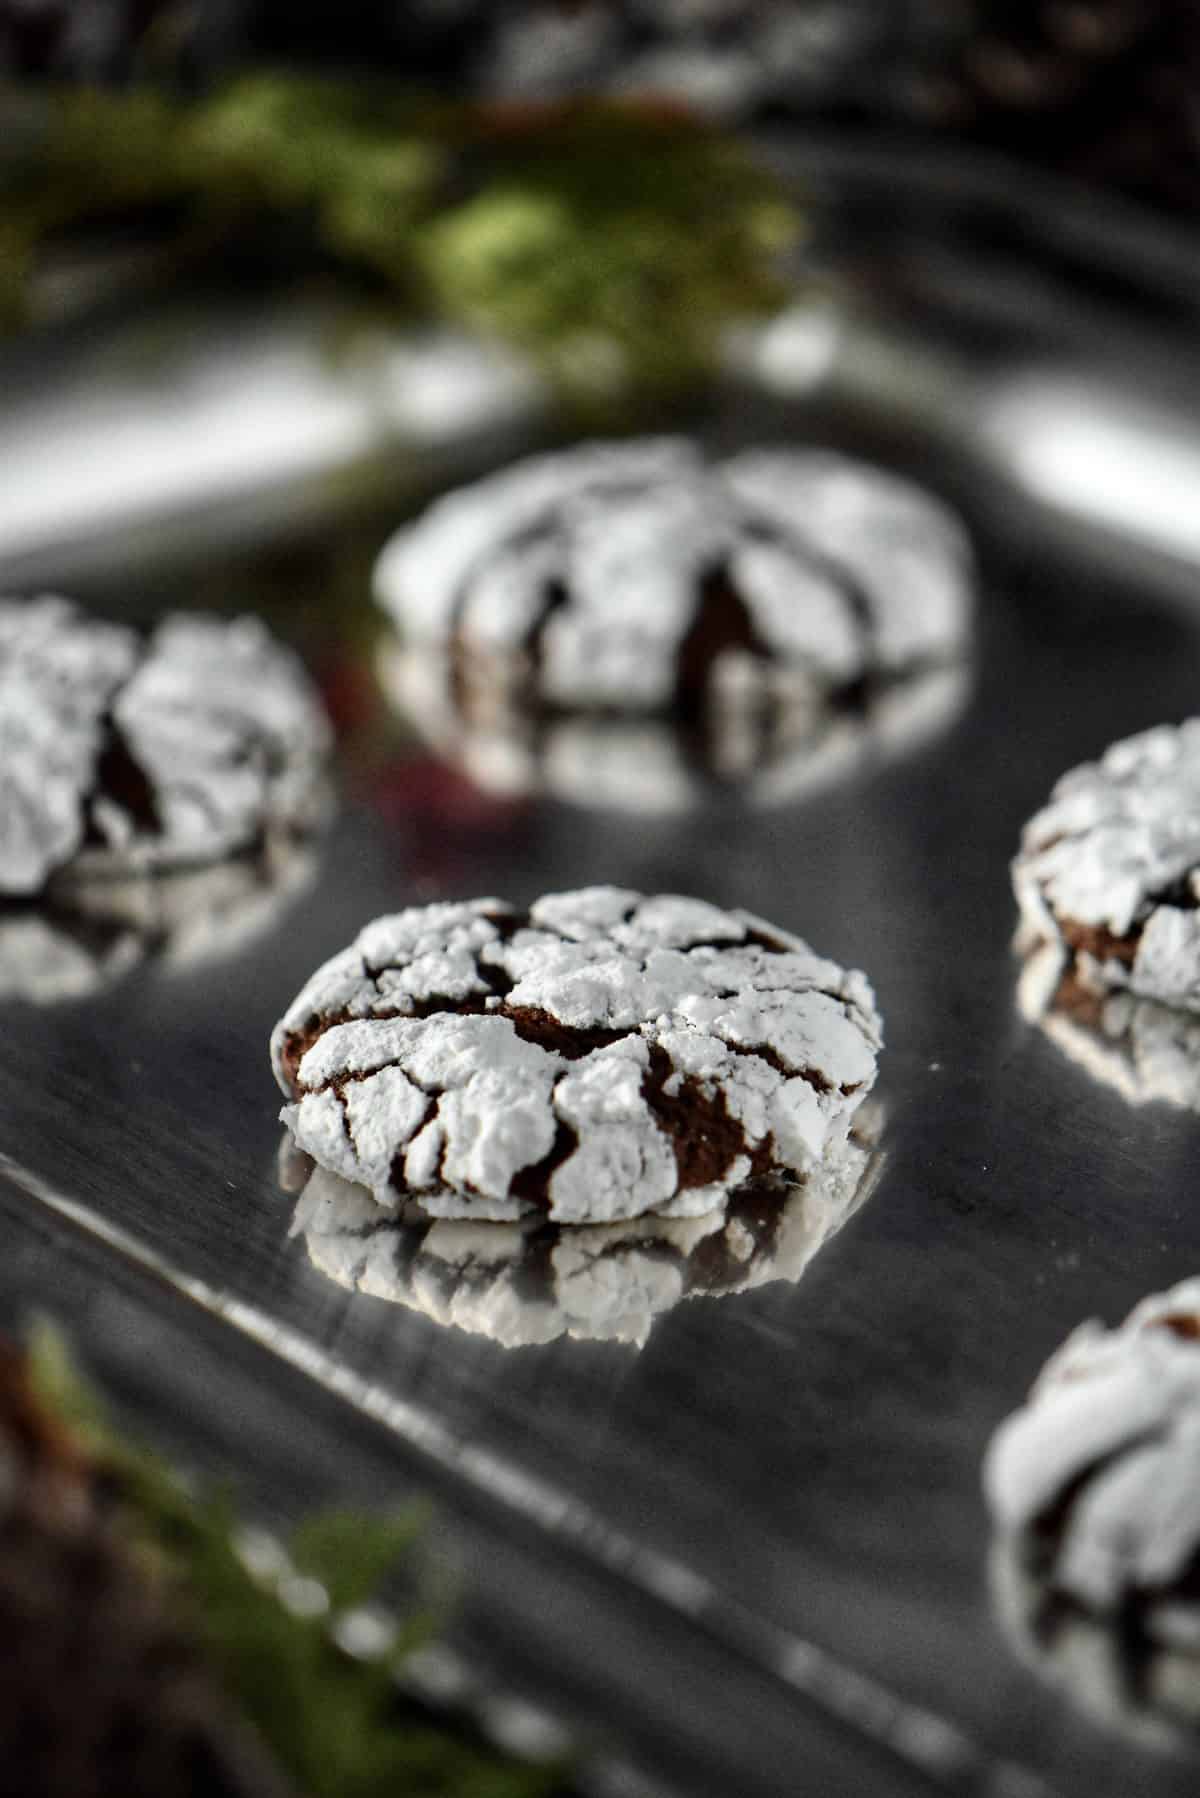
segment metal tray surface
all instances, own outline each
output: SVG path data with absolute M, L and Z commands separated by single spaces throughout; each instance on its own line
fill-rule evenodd
M 1200 680 L 1200 619 L 1026 528 L 960 480 L 957 494 L 977 522 L 982 575 L 975 688 L 959 720 L 906 756 L 860 760 L 843 778 L 793 802 L 750 810 L 726 795 L 671 816 L 476 796 L 414 744 L 365 728 L 346 736 L 342 807 L 308 882 L 241 950 L 189 963 L 149 953 L 97 993 L 49 1004 L 4 1000 L 0 1036 L 0 1207 L 8 1249 L 0 1291 L 5 1316 L 58 1308 L 146 1425 L 241 1474 L 257 1501 L 286 1508 L 298 1492 L 385 1495 L 431 1485 L 462 1529 L 466 1615 L 508 1619 L 510 1664 L 582 1716 L 607 1715 L 651 1790 L 737 1789 L 766 1792 L 1171 1795 L 1196 1791 L 1195 1758 L 1150 1750 L 1094 1720 L 1022 1663 L 1006 1639 L 987 1585 L 989 1534 L 978 1478 L 983 1447 L 1053 1347 L 1085 1316 L 1117 1321 L 1137 1299 L 1200 1266 L 1200 1214 L 1191 1188 L 1199 1120 L 1178 1106 L 1131 1103 L 1074 1063 L 1016 1008 L 1008 863 L 1021 826 L 1060 772 L 1127 732 L 1193 711 Z M 602 881 L 697 894 L 763 914 L 873 977 L 885 1020 L 883 1161 L 875 1191 L 795 1281 L 685 1302 L 656 1318 L 644 1346 L 567 1339 L 512 1349 L 332 1281 L 311 1263 L 277 1170 L 279 1100 L 265 1057 L 269 1028 L 310 970 L 378 912 L 432 897 L 496 893 L 523 902 L 548 889 Z M 318 621 L 302 605 L 274 612 L 320 666 L 334 637 L 360 646 L 326 669 L 330 686 L 371 688 L 369 639 L 348 614 Z M 249 556 L 228 564 L 227 604 L 267 603 L 261 564 Z M 725 1683 L 719 1755 L 696 1697 Z M 142 612 L 152 599 L 133 584 L 93 593 L 100 603 Z M 356 527 L 368 552 L 394 519 Z

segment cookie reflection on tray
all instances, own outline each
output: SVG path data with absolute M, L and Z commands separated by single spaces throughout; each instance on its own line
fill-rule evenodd
M 431 1220 L 415 1207 L 384 1211 L 366 1190 L 318 1167 L 309 1177 L 295 1208 L 291 1233 L 303 1237 L 312 1264 L 340 1285 L 418 1310 L 439 1324 L 487 1337 L 507 1347 L 547 1343 L 562 1336 L 644 1345 L 655 1318 L 686 1298 L 740 1293 L 773 1281 L 797 1282 L 821 1247 L 871 1194 L 882 1167 L 878 1108 L 801 1184 L 748 1188 L 707 1214 L 690 1218 L 642 1217 L 615 1224 L 560 1226 L 534 1215 L 513 1223 Z
M 87 997 L 111 985 L 148 956 L 168 971 L 184 972 L 234 955 L 271 926 L 284 908 L 310 884 L 317 864 L 313 847 L 282 839 L 249 856 L 242 856 L 185 873 L 135 876 L 126 879 L 58 880 L 40 904 L 0 904 L 0 1001 L 18 999 L 42 1005 Z
M 879 688 L 854 710 L 829 711 L 797 695 L 764 692 L 751 677 L 729 679 L 722 695 L 700 721 L 678 722 L 664 716 L 527 711 L 500 687 L 487 695 L 463 693 L 449 657 L 423 648 L 404 648 L 394 639 L 385 642 L 379 657 L 380 678 L 393 704 L 429 747 L 486 791 L 513 797 L 541 793 L 575 804 L 649 813 L 683 812 L 725 789 L 754 805 L 782 804 L 838 782 L 866 763 L 906 753 L 950 726 L 965 705 L 970 679 L 966 666 L 938 667 Z
M 1044 945 L 1028 957 L 1019 979 L 1017 993 L 1019 1009 L 1073 1062 L 1135 1106 L 1156 1101 L 1200 1112 L 1200 1016 L 1123 992 L 1094 992 L 1080 983 L 1055 945 Z
M 1191 1640 L 1154 1640 L 1124 1626 L 1120 1620 L 1097 1619 L 1053 1590 L 1049 1583 L 1032 1575 L 1010 1543 L 996 1541 L 989 1560 L 989 1583 L 995 1612 L 1012 1650 L 1038 1677 L 1059 1688 L 1093 1719 L 1148 1747 L 1174 1748 L 1200 1729 L 1200 1615 L 1181 1618 Z

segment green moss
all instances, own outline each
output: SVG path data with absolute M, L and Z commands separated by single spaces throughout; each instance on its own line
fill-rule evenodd
M 392 311 L 440 317 L 505 340 L 537 359 L 567 396 L 590 403 L 602 392 L 673 391 L 704 378 L 725 325 L 771 308 L 782 298 L 775 271 L 776 253 L 796 236 L 799 220 L 777 186 L 734 139 L 680 115 L 609 103 L 517 111 L 422 101 L 397 88 L 262 73 L 188 103 L 158 92 L 61 91 L 47 99 L 41 124 L 0 174 L 5 224 L 0 243 L 0 307 L 16 317 L 40 259 L 63 235 L 122 222 L 173 241 L 189 266 L 234 254 L 271 259 L 296 272 L 332 263 L 364 284 Z
M 30 1381 L 45 1405 L 92 1454 L 118 1492 L 120 1532 L 147 1564 L 149 1576 L 167 1581 L 219 1684 L 307 1798 L 514 1798 L 544 1798 L 560 1787 L 562 1768 L 530 1768 L 491 1754 L 447 1728 L 419 1718 L 398 1699 L 395 1676 L 407 1655 L 430 1636 L 432 1620 L 419 1612 L 398 1617 L 376 1656 L 359 1659 L 336 1646 L 337 1621 L 372 1603 L 381 1584 L 405 1564 L 424 1525 L 424 1514 L 413 1509 L 388 1519 L 337 1511 L 307 1519 L 285 1543 L 260 1536 L 258 1554 L 249 1551 L 230 1497 L 220 1490 L 192 1491 L 160 1457 L 118 1435 L 100 1400 L 76 1371 L 61 1333 L 43 1320 L 30 1332 Z

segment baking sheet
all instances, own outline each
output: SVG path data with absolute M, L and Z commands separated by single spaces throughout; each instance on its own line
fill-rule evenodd
M 112 969 L 95 992 L 42 1004 L 4 998 L 0 1036 L 0 1204 L 8 1244 L 0 1300 L 9 1320 L 37 1305 L 64 1312 L 135 1413 L 211 1462 L 233 1462 L 261 1503 L 286 1506 L 298 1492 L 387 1494 L 432 1484 L 463 1555 L 463 1632 L 474 1619 L 501 1662 L 590 1727 L 608 1723 L 650 1789 L 896 1793 L 912 1790 L 1114 1798 L 1195 1791 L 1196 1759 L 1151 1750 L 1096 1722 L 1018 1658 L 988 1587 L 989 1532 L 978 1484 L 983 1446 L 1063 1334 L 1090 1314 L 1109 1320 L 1200 1265 L 1200 1222 L 1191 1187 L 1199 1120 L 1183 1106 L 1130 1103 L 1018 1013 L 1007 866 L 1021 826 L 1061 771 L 1122 734 L 1196 710 L 1200 617 L 1129 568 L 1107 569 L 1091 544 L 1057 539 L 966 469 L 927 469 L 965 507 L 978 532 L 982 587 L 973 692 L 959 719 L 907 755 L 858 757 L 843 776 L 795 801 L 749 808 L 726 792 L 662 817 L 476 793 L 372 713 L 373 655 L 364 591 L 323 614 L 311 569 L 363 567 L 395 518 L 379 515 L 264 556 L 230 553 L 215 572 L 75 583 L 85 597 L 136 616 L 163 602 L 261 606 L 300 643 L 347 708 L 342 809 L 311 870 L 241 944 L 159 942 Z M 872 975 L 885 1019 L 883 1163 L 875 1191 L 803 1272 L 736 1295 L 691 1298 L 655 1319 L 645 1344 L 559 1340 L 509 1348 L 331 1280 L 314 1265 L 278 1173 L 278 1099 L 265 1056 L 269 1027 L 311 969 L 377 912 L 434 897 L 498 893 L 521 904 L 545 890 L 597 881 L 692 893 L 759 912 Z M 809 430 L 813 419 L 761 398 L 726 402 L 717 430 L 723 443 Z M 820 427 L 852 446 L 863 422 L 832 407 Z

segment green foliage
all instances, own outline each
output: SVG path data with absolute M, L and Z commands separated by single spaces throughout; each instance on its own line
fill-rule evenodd
M 586 402 L 609 393 L 683 388 L 709 369 L 719 333 L 731 321 L 772 308 L 782 296 L 773 268 L 778 250 L 795 236 L 799 222 L 774 183 L 733 139 L 678 115 L 608 102 L 520 111 L 421 101 L 399 89 L 280 74 L 257 74 L 190 103 L 145 89 L 122 93 L 64 90 L 49 101 L 41 129 L 1 174 L 0 301 L 13 314 L 27 297 L 39 256 L 65 233 L 139 217 L 176 246 L 188 265 L 231 250 L 280 258 L 299 271 L 328 260 L 366 280 L 391 307 L 440 316 L 509 341 L 537 358 L 566 395 Z
M 65 1336 L 48 1318 L 41 1316 L 33 1321 L 27 1333 L 26 1348 L 30 1384 L 46 1408 L 86 1450 L 99 1457 L 114 1447 L 115 1441 L 98 1397 L 81 1377 L 70 1355 Z
M 319 1581 L 327 1591 L 334 1610 L 344 1610 L 368 1604 L 384 1578 L 420 1535 L 426 1523 L 425 1512 L 415 1509 L 393 1518 L 370 1518 L 348 1511 L 326 1512 L 304 1521 L 290 1540 L 290 1557 L 299 1571 Z
M 262 1536 L 258 1557 L 247 1552 L 230 1495 L 219 1490 L 194 1493 L 154 1454 L 117 1436 L 97 1396 L 78 1375 L 59 1331 L 44 1321 L 34 1326 L 28 1342 L 31 1383 L 46 1406 L 92 1454 L 119 1492 L 121 1530 L 153 1576 L 168 1581 L 218 1683 L 307 1798 L 545 1798 L 559 1783 L 561 1768 L 530 1768 L 500 1759 L 443 1727 L 413 1717 L 397 1697 L 394 1675 L 406 1655 L 431 1633 L 428 1618 L 411 1616 L 381 1637 L 382 1651 L 367 1659 L 348 1654 L 335 1643 L 335 1623 L 372 1601 L 380 1584 L 410 1552 L 425 1520 L 417 1510 L 380 1520 L 339 1511 L 307 1519 L 284 1545 Z
M 494 330 L 542 356 L 559 382 L 579 395 L 613 386 L 683 387 L 710 365 L 720 333 L 731 320 L 767 309 L 781 298 L 772 271 L 775 254 L 793 237 L 797 222 L 768 181 L 737 145 L 701 127 L 630 111 L 597 108 L 568 113 L 490 145 L 491 178 L 481 190 L 430 222 L 417 247 L 418 259 L 443 304 L 482 330 Z

